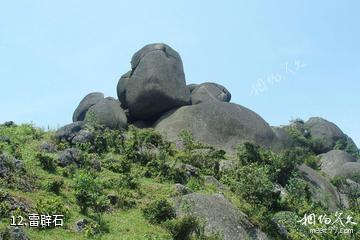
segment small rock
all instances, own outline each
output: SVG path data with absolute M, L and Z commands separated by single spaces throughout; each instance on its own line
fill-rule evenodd
M 89 222 L 87 219 L 84 219 L 76 221 L 75 225 L 74 226 L 74 230 L 77 232 L 82 232 L 86 226 Z
M 55 138 L 59 141 L 66 141 L 70 143 L 71 143 L 72 140 L 80 130 L 84 128 L 85 124 L 83 121 L 77 121 L 79 122 L 74 122 L 70 124 L 64 126 L 58 130 L 55 134 Z
M 29 239 L 22 228 L 18 227 L 8 227 L 3 235 L 4 240 L 29 240 Z
M 94 159 L 93 161 L 92 159 L 91 165 L 93 169 L 99 172 L 100 172 L 102 168 L 101 167 L 101 162 L 98 160 Z
M 95 104 L 103 99 L 104 99 L 104 94 L 99 92 L 94 92 L 87 95 L 83 98 L 74 112 L 73 117 L 73 122 L 79 121 L 83 121 L 85 118 L 86 113 L 91 106 L 95 105 Z
M 59 157 L 59 164 L 61 167 L 65 167 L 72 164 L 72 163 L 76 163 L 77 165 L 81 165 L 81 151 L 75 148 L 68 148 L 61 153 Z
M 57 149 L 55 145 L 51 143 L 45 142 L 41 144 L 40 147 L 40 151 L 46 152 L 48 153 L 52 153 L 56 152 Z
M 93 140 L 94 136 L 90 131 L 83 129 L 76 134 L 72 140 L 72 144 L 81 144 L 91 142 Z
M 191 193 L 191 190 L 187 187 L 181 184 L 177 183 L 175 185 L 175 192 L 179 195 L 185 195 Z
M 0 136 L 0 142 L 2 142 L 10 144 L 11 142 L 10 138 L 6 136 Z

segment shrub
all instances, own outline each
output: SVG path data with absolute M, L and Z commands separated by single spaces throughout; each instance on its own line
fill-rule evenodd
M 61 178 L 55 178 L 55 179 L 47 183 L 46 188 L 47 191 L 52 192 L 58 195 L 59 195 L 62 187 L 63 187 L 64 183 L 63 179 Z
M 149 203 L 142 209 L 143 211 L 144 216 L 150 223 L 155 224 L 156 224 L 175 218 L 176 214 L 175 215 L 175 210 L 172 205 L 169 201 L 163 198 L 159 198 L 154 200 Z
M 284 208 L 290 211 L 292 211 L 300 215 L 302 215 L 308 211 L 312 208 L 311 204 L 311 196 L 309 188 L 307 182 L 302 179 L 298 177 L 295 176 L 291 178 L 290 179 L 288 183 L 285 187 L 288 193 L 285 198 L 283 202 Z
M 182 217 L 166 221 L 164 224 L 165 228 L 171 233 L 173 239 L 176 240 L 191 240 L 189 239 L 198 240 L 220 240 L 224 239 L 221 234 L 217 233 L 218 234 L 206 235 L 205 234 L 205 226 L 203 222 L 198 218 L 192 215 L 186 215 Z
M 167 221 L 164 224 L 165 228 L 170 232 L 174 240 L 189 240 L 194 233 L 198 232 L 199 224 L 198 219 L 192 215 L 188 215 L 181 218 Z
M 113 172 L 118 173 L 126 173 L 130 172 L 131 167 L 131 163 L 127 159 L 122 156 L 115 156 L 111 154 L 105 157 L 105 160 L 103 166 Z
M 36 160 L 37 158 L 39 162 L 41 167 L 45 170 L 49 172 L 55 172 L 56 170 L 56 165 L 57 167 L 56 161 L 52 155 L 44 153 L 37 153 L 36 156 Z
M 339 139 L 336 143 L 334 149 L 341 150 L 345 151 L 353 156 L 358 158 L 360 157 L 360 153 L 359 150 L 353 142 L 348 138 L 349 139 Z
M 76 179 L 75 180 L 75 197 L 77 202 L 81 209 L 82 214 L 83 213 L 87 213 L 88 208 L 92 208 L 96 210 L 97 203 L 99 196 L 100 198 L 103 194 L 103 190 L 99 181 L 98 182 L 97 176 L 91 173 L 85 172 L 80 172 Z
M 160 150 L 160 151 L 156 158 L 153 159 L 146 164 L 146 168 L 144 170 L 144 176 L 147 177 L 157 178 L 161 181 L 165 181 L 166 180 L 178 183 L 182 183 L 186 181 L 187 177 L 185 170 L 178 167 L 177 168 L 176 160 L 169 153 L 164 150 Z
M 68 208 L 64 205 L 63 201 L 59 198 L 55 198 L 47 197 L 49 198 L 41 199 L 36 203 L 35 210 L 37 214 L 42 215 L 54 216 L 55 215 L 62 215 L 64 216 L 64 220 L 65 222 L 68 217 L 70 212 Z M 50 226 L 45 226 L 48 227 L 53 227 L 52 225 Z
M 198 191 L 200 191 L 203 187 L 203 185 L 200 179 L 199 178 L 191 177 L 190 177 L 186 185 L 188 188 L 195 192 Z
M 189 164 L 200 169 L 200 172 L 206 175 L 211 175 L 219 177 L 219 161 L 225 159 L 225 151 L 221 150 L 217 150 L 209 145 L 201 143 L 195 140 L 190 132 L 186 130 L 180 132 L 179 136 L 183 145 L 183 149 L 177 152 L 174 159 L 178 162 Z
M 226 181 L 229 183 L 232 190 L 241 197 L 253 205 L 262 205 L 268 207 L 272 206 L 278 200 L 275 196 L 273 191 L 274 187 L 271 177 L 270 172 L 270 168 L 266 165 L 262 166 L 255 163 L 253 163 L 248 165 L 240 166 L 231 174 L 226 177 L 230 179 Z
M 319 157 L 318 157 L 314 155 L 309 155 L 309 156 L 305 158 L 305 164 L 310 167 L 316 170 L 320 170 L 320 161 Z

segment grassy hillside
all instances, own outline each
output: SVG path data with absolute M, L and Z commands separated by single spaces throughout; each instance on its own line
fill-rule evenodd
M 309 212 L 332 215 L 324 204 L 314 201 L 310 196 L 307 184 L 298 174 L 297 166 L 306 163 L 316 169 L 318 161 L 312 149 L 305 146 L 275 153 L 250 143 L 240 145 L 237 156 L 229 156 L 223 151 L 195 141 L 187 131 L 181 133 L 182 144 L 178 148 L 163 139 L 160 134 L 150 129 L 138 129 L 130 126 L 127 131 L 111 130 L 93 125 L 86 128 L 93 135 L 90 141 L 73 145 L 66 141 L 58 141 L 53 131 L 46 131 L 27 124 L 17 126 L 9 123 L 0 126 L 0 149 L 1 153 L 0 176 L 0 231 L 6 234 L 12 216 L 24 216 L 25 223 L 30 213 L 47 214 L 65 214 L 64 227 L 32 228 L 26 226 L 22 227 L 30 239 L 174 239 L 222 239 L 222 234 L 204 235 L 204 221 L 190 214 L 186 217 L 176 217 L 172 199 L 181 196 L 174 183 L 182 183 L 189 191 L 211 194 L 220 192 L 238 208 L 247 215 L 251 222 L 258 226 L 272 238 L 283 239 L 273 220 L 275 215 L 286 226 L 290 239 L 308 239 L 311 235 L 308 229 L 295 222 Z M 360 230 L 357 224 L 352 234 L 325 234 L 316 236 L 320 239 L 359 239 Z M 358 199 L 353 199 L 351 208 L 342 212 L 352 215 L 355 221 L 360 222 Z M 215 185 L 204 181 L 204 176 L 213 176 L 227 187 L 220 189 Z M 220 170 L 220 163 L 225 160 L 231 160 L 236 166 L 228 170 Z M 75 222 L 85 219 L 87 223 L 82 231 L 75 231 Z M 290 211 L 295 218 L 285 220 L 279 212 Z M 277 186 L 287 191 L 285 196 L 276 191 Z M 194 166 L 195 172 L 189 169 L 189 165 Z

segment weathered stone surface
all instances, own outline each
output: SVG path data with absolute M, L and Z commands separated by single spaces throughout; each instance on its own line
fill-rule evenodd
M 303 164 L 299 167 L 299 171 L 301 176 L 308 184 L 310 188 L 311 195 L 314 201 L 320 202 L 331 211 L 335 211 L 339 209 L 342 204 L 341 203 L 340 196 L 337 190 L 330 182 L 328 178 L 321 176 L 318 172 L 307 166 Z
M 0 157 L 0 178 L 7 178 L 11 176 L 13 174 L 18 171 L 22 171 L 23 170 L 23 166 L 22 161 L 10 155 L 6 154 L 1 154 Z
M 75 148 L 69 148 L 60 153 L 59 158 L 59 163 L 58 163 L 61 167 L 65 167 L 74 163 L 78 165 L 82 164 L 81 163 L 81 151 Z
M 124 111 L 120 106 L 120 102 L 113 99 L 105 98 L 97 103 L 91 107 L 86 114 L 85 122 L 94 122 L 96 123 L 112 129 L 123 129 L 127 127 L 127 120 L 126 115 Z
M 203 83 L 195 87 L 191 93 L 191 97 L 192 105 L 198 104 L 203 102 L 216 101 L 229 102 L 231 99 L 231 95 L 229 91 L 223 86 L 219 84 L 208 82 L 207 83 Z
M 246 108 L 236 104 L 217 101 L 212 102 L 208 102 L 190 106 L 185 106 L 166 114 L 155 123 L 155 129 L 164 135 L 168 140 L 177 142 L 178 138 L 178 134 L 184 129 L 190 130 L 196 140 L 221 148 L 230 152 L 236 152 L 237 145 L 248 141 L 253 142 L 266 147 L 270 147 L 276 139 L 275 135 L 269 125 L 258 115 L 254 112 Z
M 332 150 L 338 140 L 342 139 L 346 139 L 347 137 L 341 130 L 337 125 L 322 118 L 318 117 L 312 117 L 306 122 L 305 123 L 305 127 L 308 128 L 312 136 L 312 137 L 320 139 L 324 140 L 323 141 L 324 147 L 323 152 L 326 152 Z
M 187 86 L 189 89 L 190 93 L 198 86 L 200 85 L 198 84 L 188 84 Z
M 272 129 L 276 136 L 277 140 L 274 147 L 274 150 L 280 151 L 288 148 L 295 147 L 296 145 L 296 144 L 287 131 L 287 126 L 284 126 L 280 127 L 272 127 Z
M 72 143 L 75 144 L 79 144 L 88 143 L 92 141 L 94 137 L 93 132 L 92 134 L 89 130 L 83 129 L 76 134 L 72 140 Z
M 128 72 L 121 76 L 120 80 L 118 81 L 117 88 L 117 95 L 119 100 L 121 104 L 121 107 L 126 108 L 128 107 L 126 103 L 126 91 L 128 84 L 128 82 L 132 73 L 132 71 L 128 71 Z
M 358 161 L 354 157 L 347 153 L 347 152 L 339 150 L 332 150 L 324 154 L 318 155 L 320 156 L 321 166 L 321 170 L 326 173 L 329 177 L 333 177 L 341 175 L 342 167 L 345 163 L 354 162 Z
M 189 188 L 181 184 L 177 183 L 176 183 L 174 187 L 175 187 L 175 193 L 178 195 L 185 195 L 190 193 L 192 191 Z
M 25 232 L 22 228 L 18 227 L 8 227 L 2 237 L 3 237 L 4 240 L 29 240 Z
M 344 164 L 340 167 L 340 168 L 339 172 L 335 175 L 340 176 L 341 176 L 352 180 L 358 183 L 360 183 L 360 162 L 349 162 Z
M 85 118 L 86 113 L 91 106 L 95 105 L 95 104 L 103 99 L 104 99 L 104 94 L 99 92 L 94 92 L 87 95 L 82 99 L 80 103 L 76 109 L 73 114 L 73 122 L 79 121 L 83 121 Z
M 177 215 L 181 216 L 188 213 L 181 207 L 185 204 L 190 207 L 189 211 L 197 217 L 204 219 L 205 223 L 205 234 L 208 235 L 216 233 L 222 234 L 225 240 L 253 239 L 264 240 L 269 238 L 249 221 L 246 215 L 240 211 L 222 195 L 218 194 L 212 195 L 207 195 L 196 193 L 185 195 L 175 200 Z
M 59 141 L 66 141 L 71 142 L 72 140 L 80 130 L 84 128 L 85 124 L 83 121 L 77 121 L 79 122 L 74 122 L 70 124 L 64 126 L 58 130 L 55 134 L 55 138 Z
M 165 44 L 151 44 L 144 47 L 134 54 L 131 62 L 132 68 L 132 72 L 124 75 L 119 81 L 118 86 L 118 97 L 123 104 L 129 108 L 130 115 L 136 119 L 143 120 L 149 120 L 157 118 L 163 113 L 171 109 L 190 104 L 190 93 L 185 81 L 185 76 L 181 59 L 179 54 L 174 50 Z
M 41 151 L 49 153 L 53 153 L 56 152 L 57 149 L 55 144 L 48 142 L 43 142 L 40 146 L 39 148 L 40 150 Z
M 74 230 L 77 232 L 81 232 L 85 229 L 86 225 L 90 222 L 86 219 L 82 219 L 77 221 L 76 222 L 74 225 Z

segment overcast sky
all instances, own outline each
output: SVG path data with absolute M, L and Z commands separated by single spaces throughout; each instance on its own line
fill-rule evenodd
M 303 0 L 293 1 L 208 1 L 139 1 L 79 1 L 0 1 L 0 79 L 1 83 L 0 102 L 0 122 L 12 120 L 18 123 L 32 122 L 41 127 L 57 127 L 71 122 L 72 113 L 83 96 L 92 91 L 101 91 L 107 95 L 116 97 L 116 86 L 119 77 L 130 69 L 130 60 L 133 53 L 146 44 L 157 42 L 167 43 L 181 54 L 183 60 L 187 83 L 216 82 L 226 86 L 232 94 L 232 101 L 252 109 L 272 125 L 285 125 L 290 119 L 299 117 L 305 120 L 312 116 L 320 116 L 334 122 L 360 146 L 360 78 L 360 28 L 359 1 L 332 1 L 328 0 L 308 1 Z

